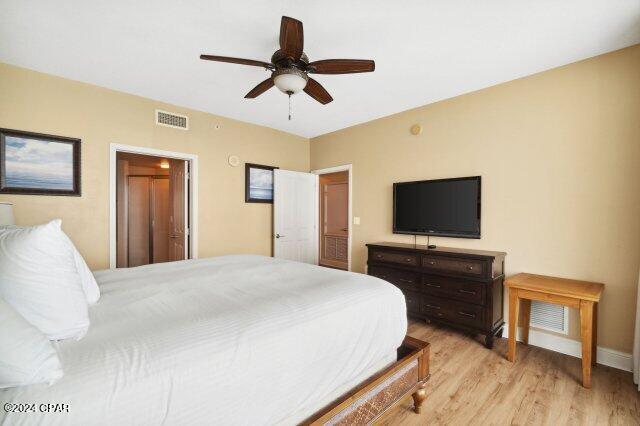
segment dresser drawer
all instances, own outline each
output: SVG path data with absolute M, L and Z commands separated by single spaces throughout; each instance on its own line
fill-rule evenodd
M 477 305 L 454 301 L 429 295 L 423 295 L 421 309 L 422 313 L 433 318 L 446 320 L 461 325 L 478 328 L 482 328 L 484 324 L 483 317 L 483 307 Z
M 404 293 L 407 308 L 407 312 L 411 314 L 416 314 L 420 313 L 421 309 L 421 300 L 422 296 L 418 293 L 410 291 L 403 290 L 403 295 Z
M 485 284 L 466 280 L 430 275 L 422 275 L 422 284 L 420 287 L 422 291 L 436 296 L 447 297 L 461 301 L 483 305 L 485 300 Z
M 454 274 L 460 274 L 472 276 L 483 276 L 484 272 L 484 263 L 480 261 L 448 258 L 441 256 L 433 256 L 423 255 L 421 263 L 423 267 L 436 272 L 442 272 Z
M 374 250 L 373 253 L 373 258 L 375 261 L 388 262 L 399 264 L 403 264 L 407 265 L 416 266 L 418 265 L 418 255 L 410 253 L 406 254 L 399 252 L 394 252 Z
M 420 289 L 420 278 L 419 274 L 407 271 L 397 270 L 390 268 L 378 266 L 370 266 L 368 271 L 370 275 L 383 279 L 401 288 L 416 291 Z

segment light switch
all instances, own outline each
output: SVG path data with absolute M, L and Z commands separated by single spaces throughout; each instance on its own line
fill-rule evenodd
M 353 224 L 356 225 L 360 225 L 360 217 L 354 217 L 353 220 Z

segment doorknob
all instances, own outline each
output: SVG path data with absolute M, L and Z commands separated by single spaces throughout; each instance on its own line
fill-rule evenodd
M 286 237 L 284 235 L 276 234 L 275 237 L 279 239 L 279 238 L 284 237 Z

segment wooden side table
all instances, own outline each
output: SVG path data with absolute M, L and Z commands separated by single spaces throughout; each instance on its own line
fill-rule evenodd
M 518 324 L 519 309 L 522 308 L 523 314 L 523 327 L 522 340 L 527 345 L 529 332 L 531 301 L 534 300 L 558 304 L 579 309 L 581 325 L 582 349 L 582 365 L 583 385 L 586 389 L 591 387 L 591 366 L 596 363 L 597 336 L 597 305 L 604 289 L 604 284 L 584 281 L 580 281 L 525 273 L 520 273 L 507 279 L 505 285 L 509 290 L 509 323 L 508 360 L 512 362 L 515 360 L 516 345 L 516 332 Z

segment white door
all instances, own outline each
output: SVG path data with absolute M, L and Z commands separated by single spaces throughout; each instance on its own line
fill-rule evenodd
M 274 169 L 274 257 L 313 264 L 317 264 L 318 250 L 318 233 L 317 229 L 318 217 L 318 176 L 314 174 Z

